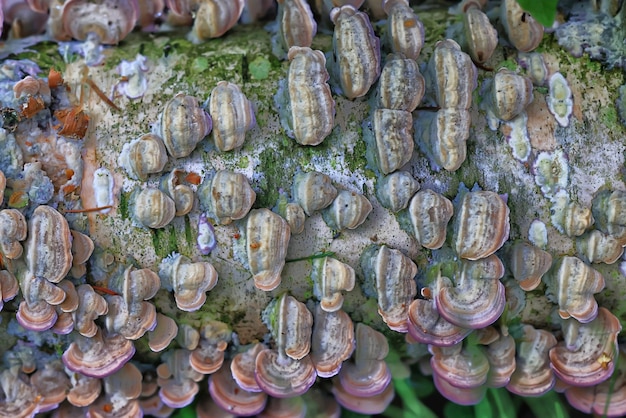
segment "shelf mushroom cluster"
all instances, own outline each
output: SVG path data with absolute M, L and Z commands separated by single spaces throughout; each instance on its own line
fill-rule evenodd
M 376 299 L 381 320 L 393 331 L 406 334 L 407 343 L 429 345 L 429 367 L 439 392 L 458 403 L 476 404 L 490 387 L 503 387 L 522 396 L 538 396 L 555 387 L 578 409 L 623 416 L 626 396 L 623 367 L 616 369 L 620 320 L 595 300 L 609 280 L 596 264 L 617 262 L 626 244 L 626 192 L 600 190 L 588 209 L 568 196 L 568 161 L 564 150 L 536 153 L 531 172 L 541 193 L 553 203 L 551 222 L 562 235 L 575 240 L 575 254 L 550 254 L 542 234 L 529 233 L 529 242 L 506 243 L 510 231 L 507 198 L 491 191 L 461 191 L 454 204 L 430 185 L 423 190 L 409 171 L 397 171 L 413 159 L 416 142 L 436 166 L 452 172 L 463 166 L 472 118 L 469 111 L 477 82 L 477 67 L 489 62 L 497 45 L 497 34 L 480 0 L 462 1 L 464 41 L 444 40 L 437 44 L 427 65 L 426 83 L 417 66 L 424 37 L 423 27 L 406 0 L 367 1 L 371 16 L 388 18 L 383 47 L 390 52 L 381 71 L 381 45 L 367 14 L 358 10 L 364 1 L 348 1 L 334 9 L 329 1 L 314 2 L 322 24 L 334 23 L 332 60 L 309 48 L 318 26 L 305 1 L 285 0 L 278 5 L 279 43 L 290 62 L 286 96 L 285 132 L 302 145 L 319 145 L 335 128 L 335 104 L 328 81 L 349 100 L 363 100 L 377 81 L 368 147 L 374 167 L 382 175 L 375 182 L 380 203 L 403 220 L 408 231 L 431 258 L 424 272 L 401 251 L 380 243 L 365 250 L 357 267 L 327 256 L 313 261 L 313 300 L 306 304 L 283 292 L 264 312 L 271 336 L 266 343 L 240 347 L 228 324 L 209 319 L 198 326 L 178 322 L 156 309 L 151 299 L 170 291 L 178 311 L 194 312 L 204 305 L 219 276 L 212 264 L 174 253 L 160 261 L 158 272 L 129 265 L 109 270 L 106 283 L 86 283 L 87 263 L 95 270 L 100 259 L 89 236 L 71 228 L 63 208 L 82 181 L 81 145 L 76 144 L 93 129 L 84 110 L 54 108 L 71 101 L 62 81 L 52 71 L 46 83 L 29 64 L 5 63 L 15 97 L 5 99 L 2 135 L 14 144 L 7 152 L 23 151 L 15 144 L 13 119 L 39 135 L 43 125 L 62 124 L 52 136 L 60 153 L 44 158 L 46 153 L 24 142 L 26 158 L 10 156 L 0 175 L 0 306 L 16 304 L 16 322 L 27 333 L 68 335 L 62 356 L 37 359 L 20 341 L 8 354 L 7 367 L 0 371 L 1 410 L 4 415 L 29 416 L 59 408 L 59 413 L 76 413 L 79 407 L 93 416 L 169 416 L 174 409 L 189 405 L 200 391 L 199 382 L 207 376 L 209 394 L 200 404 L 198 416 L 283 414 L 303 416 L 304 397 L 321 397 L 331 410 L 326 416 L 339 416 L 338 405 L 362 413 L 381 413 L 395 396 L 386 359 L 389 348 L 385 335 L 360 322 L 355 325 L 343 308 L 344 293 L 362 285 Z M 333 231 L 359 228 L 374 208 L 364 194 L 334 186 L 332 178 L 315 170 L 296 174 L 289 201 L 284 190 L 275 210 L 254 208 L 256 193 L 245 176 L 225 169 L 202 176 L 175 168 L 161 177 L 158 188 L 141 184 L 131 203 L 135 220 L 144 228 L 159 229 L 194 209 L 196 192 L 204 213 L 198 216 L 198 252 L 207 256 L 215 246 L 213 222 L 220 226 L 239 220 L 245 240 L 245 261 L 257 289 L 270 292 L 279 286 L 291 235 L 303 232 L 306 217 L 318 212 Z M 0 9 L 0 21 L 11 25 L 11 38 L 47 30 L 56 41 L 75 39 L 102 44 L 118 44 L 137 25 L 149 29 L 158 20 L 193 26 L 191 37 L 196 42 L 223 35 L 236 24 L 246 6 L 254 16 L 263 16 L 271 3 L 252 13 L 254 2 L 215 0 L 167 1 L 168 17 L 160 18 L 165 5 L 161 1 L 6 0 Z M 218 152 L 239 150 L 256 122 L 253 107 L 239 86 L 222 80 L 204 104 L 181 92 L 166 103 L 152 132 L 125 143 L 117 162 L 134 185 L 156 179 L 172 159 L 187 159 L 211 132 Z M 489 93 L 483 110 L 512 129 L 527 122 L 524 111 L 533 99 L 533 84 L 548 87 L 547 105 L 560 126 L 567 129 L 574 104 L 567 80 L 557 71 L 551 75 L 539 55 L 524 55 L 528 77 L 500 68 L 482 88 Z M 525 53 L 534 50 L 542 39 L 544 29 L 513 0 L 503 0 L 499 19 L 513 48 Z M 560 330 L 560 335 L 526 324 L 516 326 L 510 319 L 524 309 L 525 293 L 544 288 Z M 131 360 L 143 335 L 153 353 L 166 350 L 155 373 L 140 370 Z M 95 201 L 111 202 L 113 174 L 104 170 Z M 524 162 L 532 157 L 529 143 L 510 141 L 517 159 Z M 317 378 L 332 378 L 333 399 L 313 388 Z M 439 106 L 436 112 L 418 108 L 422 102 Z M 311 111 L 297 94 L 310 95 Z M 101 213 L 111 209 L 107 203 L 94 209 Z M 5 206 L 4 188 L 11 189 Z M 608 380 L 616 372 L 615 386 Z

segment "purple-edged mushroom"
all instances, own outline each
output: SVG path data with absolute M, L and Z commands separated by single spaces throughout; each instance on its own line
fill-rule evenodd
M 354 326 L 349 316 L 344 311 L 340 310 L 333 312 L 327 312 L 320 305 L 316 305 L 315 319 L 312 336 L 311 349 L 310 357 L 315 367 L 318 376 L 326 378 L 336 375 L 340 370 L 344 361 L 350 357 L 354 349 Z
M 238 386 L 247 391 L 252 392 L 260 392 L 261 390 L 255 379 L 255 364 L 257 355 L 264 349 L 266 348 L 263 344 L 257 343 L 250 347 L 245 351 L 234 356 L 230 364 L 231 373 Z
M 582 324 L 574 319 L 565 320 L 563 326 L 564 340 L 551 349 L 549 353 L 551 363 L 550 365 L 557 377 L 567 384 L 574 386 L 594 386 L 606 380 L 612 375 L 615 368 L 615 363 L 612 357 L 617 351 L 617 337 L 622 328 L 619 319 L 606 308 L 600 307 L 597 318 L 586 324 Z
M 440 315 L 448 321 L 460 327 L 476 329 L 485 327 L 496 321 L 502 313 L 506 303 L 504 286 L 499 280 L 504 274 L 504 266 L 496 255 L 491 255 L 486 258 L 473 261 L 462 260 L 460 270 L 454 277 L 454 287 L 449 279 L 439 276 L 435 285 L 434 296 L 435 306 Z
M 539 330 L 529 325 L 524 325 L 523 329 L 524 335 L 517 345 L 516 364 L 516 369 L 506 387 L 511 392 L 521 396 L 540 396 L 548 392 L 555 385 L 555 377 L 549 365 L 548 351 L 556 345 L 557 341 L 553 334 L 544 330 Z
M 437 311 L 432 300 L 416 299 L 409 305 L 408 314 L 409 323 L 408 330 L 408 334 L 417 342 L 425 344 L 430 344 L 441 347 L 450 346 L 454 345 L 462 341 L 472 330 L 467 328 L 463 328 L 453 324 L 441 317 Z
M 391 381 L 391 373 L 387 365 L 384 360 L 388 353 L 389 349 L 387 341 L 383 334 L 362 323 L 356 324 L 356 347 L 353 357 L 353 362 L 348 362 L 344 364 L 338 376 L 342 390 L 356 397 L 369 397 L 384 392 Z
M 135 348 L 132 341 L 126 339 L 120 335 L 103 335 L 103 332 L 98 329 L 95 335 L 90 338 L 78 335 L 63 354 L 62 359 L 67 368 L 75 372 L 81 373 L 91 377 L 101 378 L 112 374 L 119 370 L 135 354 Z
M 233 378 L 230 369 L 227 365 L 216 372 L 209 377 L 209 393 L 216 404 L 226 411 L 234 414 L 238 416 L 252 416 L 262 411 L 265 407 L 267 400 L 267 395 L 262 392 L 250 392 L 241 388 Z

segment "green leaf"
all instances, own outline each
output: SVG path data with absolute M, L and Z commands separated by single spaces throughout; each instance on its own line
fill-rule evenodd
M 195 410 L 196 409 L 192 406 L 190 405 L 176 411 L 172 418 L 196 418 L 197 416 Z
M 480 402 L 474 406 L 474 411 L 475 417 L 486 418 L 494 418 L 494 410 L 488 396 L 484 396 Z
M 394 388 L 399 397 L 401 398 L 404 404 L 404 409 L 420 418 L 436 418 L 437 416 L 425 405 L 420 401 L 416 394 L 414 389 L 411 385 L 409 379 L 393 379 Z
M 493 407 L 495 411 L 495 416 L 502 418 L 517 418 L 517 409 L 512 400 L 507 390 L 503 388 L 496 389 L 490 388 L 487 393 L 487 395 L 490 399 Z
M 554 418 L 569 418 L 569 415 L 563 401 L 556 392 L 551 391 L 544 395 L 539 397 L 528 397 L 522 398 L 533 412 L 534 416 L 542 416 Z
M 444 418 L 475 418 L 473 407 L 469 406 L 464 406 L 451 402 L 447 402 L 444 406 Z M 479 416 L 475 417 L 483 418 Z
M 551 27 L 555 19 L 558 0 L 517 0 L 519 4 L 526 12 L 530 13 L 532 17 L 545 27 Z

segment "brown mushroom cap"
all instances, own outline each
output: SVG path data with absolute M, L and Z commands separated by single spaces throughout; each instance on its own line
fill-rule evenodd
M 235 414 L 239 416 L 251 416 L 257 414 L 265 408 L 267 396 L 264 392 L 248 392 L 239 387 L 233 378 L 229 367 L 223 367 L 209 377 L 209 392 L 213 400 L 224 410 Z

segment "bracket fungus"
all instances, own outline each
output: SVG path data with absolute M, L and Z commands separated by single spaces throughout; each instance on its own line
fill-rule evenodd
M 230 372 L 230 369 L 227 364 L 209 377 L 209 392 L 214 402 L 224 410 L 239 416 L 252 416 L 258 414 L 265 408 L 268 396 L 263 392 L 249 392 L 239 387 Z
M 582 323 L 586 323 L 590 322 L 596 318 L 598 310 L 598 305 L 593 295 L 601 291 L 605 285 L 605 280 L 601 273 L 586 264 L 577 257 L 565 256 L 556 263 L 548 280 L 548 287 L 554 295 L 559 306 L 559 314 L 561 318 L 565 319 L 571 316 Z
M 198 191 L 198 196 L 202 204 L 207 207 L 208 212 L 216 217 L 220 224 L 229 224 L 234 220 L 242 219 L 248 214 L 256 198 L 256 194 L 250 185 L 247 178 L 242 174 L 227 170 L 219 170 L 211 177 L 206 178 Z
M 191 351 L 182 349 L 166 352 L 163 357 L 164 362 L 157 369 L 159 389 L 159 397 L 164 404 L 172 408 L 182 408 L 190 404 L 199 390 L 197 382 L 202 379 L 203 375 L 197 372 L 191 367 L 190 362 Z
M 88 1 L 84 0 L 69 0 L 63 4 L 62 11 L 63 30 L 73 38 L 83 41 L 87 38 L 89 33 L 95 33 L 102 44 L 116 44 L 126 37 L 134 27 L 138 16 L 138 5 L 136 1 L 109 0 Z
M 600 308 L 597 317 L 589 323 L 581 323 L 574 319 L 567 319 L 563 323 L 564 340 L 551 349 L 549 353 L 552 369 L 557 377 L 566 384 L 573 386 L 594 386 L 609 379 L 615 368 L 613 357 L 617 350 L 617 338 L 622 328 L 618 318 L 605 308 Z
M 487 62 L 492 56 L 498 44 L 498 32 L 489 21 L 489 17 L 481 9 L 486 2 L 482 1 L 470 0 L 462 2 L 463 8 L 463 27 L 469 53 L 473 61 L 479 64 Z
M 155 133 L 161 137 L 168 152 L 174 158 L 180 158 L 185 157 L 192 153 L 198 143 L 210 133 L 213 126 L 211 116 L 200 107 L 196 98 L 182 93 L 178 93 L 169 101 L 165 105 L 155 127 Z
M 281 47 L 284 51 L 288 51 L 293 47 L 310 47 L 317 30 L 317 25 L 310 7 L 307 1 L 303 0 L 278 0 L 278 7 L 277 17 L 278 27 L 278 39 Z M 303 84 L 301 88 L 307 88 Z
M 256 382 L 254 375 L 256 358 L 260 351 L 261 351 L 266 347 L 260 343 L 256 343 L 244 351 L 235 355 L 230 364 L 230 370 L 234 379 L 239 387 L 250 392 L 260 392 L 261 389 Z
M 174 216 L 183 216 L 191 212 L 194 204 L 194 193 L 191 187 L 186 184 L 182 184 L 183 171 L 179 169 L 175 169 L 168 173 L 163 175 L 160 182 L 160 189 L 169 197 L 174 201 L 175 212 Z
M 158 229 L 163 228 L 171 222 L 175 215 L 175 202 L 167 195 L 159 189 L 147 188 L 137 194 L 134 201 L 134 216 L 140 224 L 148 228 Z
M 0 270 L 0 312 L 5 303 L 13 299 L 17 294 L 19 290 L 19 286 L 17 280 L 13 274 L 6 270 Z
M 430 351 L 434 354 L 429 361 L 433 371 L 434 382 L 439 391 L 447 398 L 459 404 L 476 404 L 475 397 L 482 398 L 485 389 L 489 370 L 489 361 L 482 350 L 463 347 L 459 345 L 447 347 L 437 347 L 431 346 Z
M 413 261 L 396 249 L 391 249 L 384 245 L 379 247 L 375 246 L 365 250 L 361 257 L 361 265 L 366 279 L 374 283 L 378 302 L 378 312 L 390 329 L 403 333 L 407 332 L 408 312 L 408 307 L 418 291 L 414 279 L 417 273 L 417 267 Z
M 486 258 L 473 261 L 462 260 L 458 273 L 454 277 L 454 287 L 449 278 L 438 276 L 434 292 L 435 307 L 441 316 L 451 323 L 461 327 L 474 329 L 483 328 L 495 322 L 503 312 L 506 303 L 504 286 L 499 280 L 504 274 L 504 265 L 497 256 L 493 255 Z
M 25 253 L 28 270 L 35 276 L 44 278 L 53 283 L 57 283 L 65 277 L 71 268 L 72 264 L 71 241 L 71 236 L 68 223 L 64 216 L 50 206 L 42 205 L 36 208 L 28 222 L 28 237 L 25 243 Z
M 256 124 L 254 110 L 250 102 L 237 84 L 224 81 L 220 81 L 212 90 L 208 102 L 208 109 L 214 120 L 213 133 L 213 137 L 216 148 L 221 152 L 230 151 L 241 147 L 244 143 L 247 131 L 253 128 Z
M 401 110 L 409 112 L 413 112 L 421 102 L 425 92 L 425 80 L 421 73 L 415 60 L 400 53 L 388 55 L 380 75 L 378 87 L 378 104 L 380 108 L 386 109 Z
M 431 300 L 416 299 L 411 302 L 408 308 L 408 335 L 416 341 L 425 344 L 431 344 L 439 347 L 443 347 L 455 345 L 461 342 L 472 330 L 468 328 L 463 328 L 451 323 L 440 316 Z
M 315 312 L 315 320 L 312 333 L 311 350 L 310 357 L 316 370 L 318 376 L 328 378 L 336 375 L 341 369 L 343 362 L 351 356 L 354 349 L 354 326 L 349 316 L 344 312 L 340 310 L 332 312 L 327 312 L 317 304 Z
M 555 384 L 555 377 L 552 370 L 549 366 L 548 351 L 557 344 L 556 338 L 548 331 L 536 329 L 530 325 L 523 325 L 523 331 L 524 333 L 522 339 L 517 343 L 516 358 L 516 369 L 506 387 L 510 392 L 523 396 L 540 396 L 548 392 Z
M 459 257 L 471 260 L 476 260 L 487 257 L 494 253 L 508 240 L 510 227 L 509 220 L 509 209 L 504 198 L 492 191 L 478 191 L 474 192 L 467 192 L 462 198 L 460 207 L 456 214 L 453 239 L 455 249 Z
M 315 296 L 320 302 L 320 306 L 324 311 L 331 312 L 337 311 L 341 309 L 343 302 L 343 298 L 342 291 L 351 291 L 355 285 L 355 273 L 353 268 L 349 265 L 330 257 L 324 257 L 313 261 L 313 268 L 311 276 L 314 284 L 313 292 Z
M 0 211 L 0 253 L 5 257 L 11 259 L 17 259 L 23 254 L 23 248 L 20 242 L 25 240 L 27 236 L 27 223 L 23 214 L 15 209 L 4 209 Z
M 309 355 L 313 320 L 312 314 L 308 310 L 306 306 L 291 296 L 283 294 L 280 298 L 267 308 L 266 313 L 269 317 L 270 330 L 275 341 L 276 349 L 265 348 L 257 354 L 255 362 L 255 379 L 260 388 L 271 397 L 286 398 L 297 396 L 306 392 L 314 383 L 317 375 L 316 370 Z
M 384 335 L 362 323 L 357 323 L 355 332 L 356 340 L 356 346 L 353 356 L 353 360 L 345 363 L 334 382 L 334 387 L 355 397 L 362 398 L 369 398 L 386 392 L 391 381 L 391 372 L 384 360 L 389 351 L 388 344 Z
M 285 258 L 290 237 L 290 227 L 283 218 L 267 209 L 256 209 L 251 211 L 248 217 L 246 227 L 246 247 L 249 267 L 254 279 L 255 286 L 261 290 L 268 291 L 275 289 L 281 283 L 281 273 L 285 262 Z
M 376 185 L 376 195 L 379 202 L 386 208 L 392 212 L 396 213 L 404 209 L 408 206 L 410 201 L 420 187 L 419 183 L 411 174 L 406 171 L 397 171 L 380 179 Z
M 300 145 L 319 145 L 332 131 L 335 120 L 335 102 L 331 94 L 330 86 L 328 85 L 329 75 L 326 69 L 326 59 L 322 51 L 314 50 L 305 46 L 292 46 L 287 55 L 290 62 L 287 80 L 288 100 L 287 110 L 290 114 L 286 116 L 287 121 L 285 129 L 288 136 L 293 137 Z M 276 95 L 280 95 L 280 89 Z
M 453 215 L 453 207 L 452 203 L 442 195 L 429 189 L 425 189 L 418 192 L 411 198 L 408 211 L 410 222 L 413 227 L 411 231 L 421 246 L 431 249 L 437 249 L 444 245 L 446 237 L 446 232 L 448 224 Z
M 103 335 L 103 331 L 99 330 L 90 338 L 78 335 L 62 355 L 63 362 L 68 369 L 85 375 L 90 377 L 99 378 L 105 377 L 114 373 L 120 369 L 131 359 L 135 352 L 135 348 L 132 342 L 120 335 Z
M 293 193 L 294 199 L 303 209 L 306 215 L 310 216 L 317 211 L 328 207 L 336 197 L 338 193 L 337 189 L 333 185 L 329 176 L 315 171 L 304 173 L 297 173 L 294 178 L 293 187 Z
M 424 43 L 425 36 L 423 23 L 410 7 L 408 0 L 383 0 L 382 5 L 384 11 L 387 15 L 387 29 L 392 51 L 396 53 L 401 53 L 413 60 L 417 60 L 419 56 Z
M 125 169 L 129 176 L 134 179 L 145 181 L 149 174 L 161 172 L 167 162 L 167 152 L 162 139 L 155 134 L 147 133 L 138 138 L 126 143 L 123 147 L 118 159 L 118 164 Z
M 381 70 L 380 41 L 375 34 L 367 14 L 360 12 L 351 5 L 345 5 L 331 10 L 330 17 L 335 26 L 333 34 L 333 49 L 336 62 L 334 62 L 337 79 L 343 95 L 351 100 L 365 95 L 378 78 Z
M 523 242 L 514 244 L 509 251 L 509 265 L 512 273 L 522 289 L 526 291 L 534 290 L 541 282 L 542 277 L 550 268 L 552 264 L 552 257 L 550 253 L 530 244 Z
M 148 343 L 151 350 L 155 352 L 159 352 L 162 351 L 169 346 L 170 342 L 176 337 L 178 331 L 178 327 L 175 321 L 171 318 L 161 313 L 157 313 L 156 322 L 156 327 L 148 333 Z
M 328 226 L 333 229 L 339 231 L 347 229 L 355 229 L 365 222 L 367 217 L 373 209 L 372 205 L 366 197 L 362 194 L 345 190 L 341 190 L 329 206 L 323 212 L 323 217 Z
M 203 326 L 200 333 L 201 338 L 197 347 L 190 353 L 189 361 L 191 368 L 199 373 L 206 375 L 214 373 L 220 369 L 224 361 L 224 353 L 231 339 L 231 331 L 227 324 L 217 321 L 211 321 Z
M 234 0 L 230 1 L 220 0 L 191 0 L 194 11 L 194 23 L 190 37 L 197 43 L 204 40 L 220 37 L 234 26 L 240 18 L 244 5 L 244 0 Z
M 525 52 L 529 52 L 537 48 L 543 38 L 544 30 L 543 26 L 539 23 L 527 12 L 520 6 L 516 0 L 503 0 L 500 10 L 500 19 L 509 40 L 518 51 Z
M 373 117 L 373 128 L 375 140 L 376 156 L 376 163 L 380 171 L 386 175 L 392 173 L 408 163 L 412 156 L 414 147 L 413 134 L 413 121 L 411 113 L 403 110 L 383 109 L 375 109 Z
M 159 276 L 161 279 L 163 287 L 169 290 L 173 290 L 176 303 L 179 309 L 189 312 L 199 310 L 206 300 L 206 292 L 210 290 L 217 284 L 218 278 L 217 270 L 208 262 L 193 262 L 185 256 L 174 253 L 162 260 L 159 266 Z

